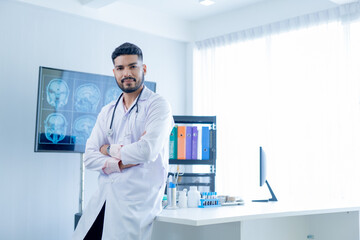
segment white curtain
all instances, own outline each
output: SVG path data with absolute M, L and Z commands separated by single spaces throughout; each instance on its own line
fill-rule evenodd
M 360 24 L 357 17 L 360 13 L 359 3 L 345 5 L 334 9 L 292 19 L 197 43 L 197 47 L 194 52 L 194 90 L 193 103 L 194 115 L 217 115 L 217 169 L 216 188 L 219 194 L 241 195 L 245 198 L 252 198 L 259 193 L 259 146 L 263 146 L 267 156 L 267 174 L 268 180 L 278 198 L 325 199 L 340 199 L 360 198 L 360 192 L 358 186 L 360 182 Z

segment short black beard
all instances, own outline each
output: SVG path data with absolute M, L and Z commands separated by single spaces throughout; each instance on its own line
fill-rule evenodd
M 116 82 L 119 88 L 125 93 L 131 93 L 136 91 L 143 85 L 144 81 L 144 72 L 142 75 L 142 79 L 140 84 L 137 86 L 136 86 L 133 88 L 128 89 L 121 87 L 117 81 Z M 129 78 L 124 78 L 120 80 L 122 81 L 126 79 L 133 79 L 135 78 L 127 77 Z

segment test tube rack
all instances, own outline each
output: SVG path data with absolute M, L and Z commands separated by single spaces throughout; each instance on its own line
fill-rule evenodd
M 202 208 L 220 207 L 221 206 L 218 198 L 216 192 L 202 192 L 201 194 L 200 205 L 197 207 Z

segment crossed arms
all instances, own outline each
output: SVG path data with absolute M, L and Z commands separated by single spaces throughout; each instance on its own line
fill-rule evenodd
M 136 166 L 139 164 L 130 164 L 124 165 L 120 159 L 117 160 L 119 160 L 118 162 L 118 166 L 121 172 L 124 169 Z M 110 156 L 107 150 L 107 148 L 111 145 L 106 144 L 104 145 L 102 145 L 100 149 L 100 152 L 104 155 L 111 157 L 112 157 L 114 156 Z M 115 156 L 114 158 L 116 158 Z

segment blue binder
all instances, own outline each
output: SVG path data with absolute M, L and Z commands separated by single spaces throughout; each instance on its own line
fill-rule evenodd
M 209 127 L 205 126 L 203 126 L 202 129 L 202 160 L 209 160 L 210 158 L 210 136 Z

